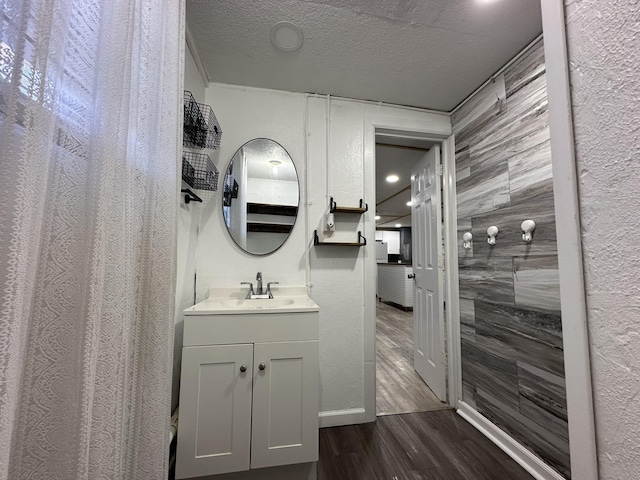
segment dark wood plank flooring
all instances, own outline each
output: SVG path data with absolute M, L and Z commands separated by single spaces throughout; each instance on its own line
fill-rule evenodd
M 318 480 L 532 480 L 531 476 L 503 452 L 451 409 L 438 411 L 378 417 L 374 423 L 320 429 L 320 455 L 318 467 Z
M 423 381 L 413 368 L 413 312 L 407 312 L 382 302 L 377 302 L 376 344 L 376 398 L 377 414 L 382 415 L 428 411 L 449 407 L 441 402 Z

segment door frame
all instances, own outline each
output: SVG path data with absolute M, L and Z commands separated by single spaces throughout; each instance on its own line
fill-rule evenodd
M 443 187 L 444 223 L 443 228 L 445 263 L 444 300 L 447 306 L 442 325 L 446 332 L 445 354 L 447 358 L 447 402 L 456 409 L 461 389 L 460 329 L 459 325 L 457 245 L 457 215 L 455 185 L 455 150 L 449 113 L 440 112 L 426 112 L 430 118 L 425 119 L 423 110 L 420 115 L 412 116 L 409 110 L 404 115 L 391 115 L 373 114 L 365 115 L 364 124 L 364 166 L 365 198 L 375 198 L 375 156 L 376 134 L 394 134 L 405 138 L 426 140 L 440 143 L 443 169 L 442 183 Z M 364 392 L 365 422 L 372 422 L 376 420 L 376 272 L 377 265 L 374 252 L 364 251 Z M 365 216 L 364 227 L 366 237 L 375 239 L 375 221 L 372 214 Z

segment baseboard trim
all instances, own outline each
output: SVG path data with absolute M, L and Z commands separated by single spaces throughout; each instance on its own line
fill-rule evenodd
M 477 411 L 461 400 L 459 400 L 457 413 L 468 422 L 483 434 L 520 465 L 537 480 L 566 480 L 563 476 L 550 467 L 534 454 L 519 443 Z
M 319 412 L 319 428 L 340 426 L 364 423 L 366 423 L 365 410 L 364 408 L 355 408 L 357 409 L 326 411 Z

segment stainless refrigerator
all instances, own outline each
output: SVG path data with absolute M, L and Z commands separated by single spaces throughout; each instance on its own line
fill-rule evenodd
M 387 263 L 388 261 L 388 244 L 385 242 L 376 242 L 376 262 L 379 263 Z

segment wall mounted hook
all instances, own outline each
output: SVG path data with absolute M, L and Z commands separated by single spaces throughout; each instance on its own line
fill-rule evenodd
M 521 224 L 521 228 L 523 232 L 522 234 L 522 238 L 524 242 L 529 243 L 532 241 L 533 231 L 534 231 L 536 226 L 535 221 L 531 220 L 526 220 Z
M 487 240 L 489 245 L 495 245 L 496 241 L 496 237 L 498 234 L 499 230 L 497 226 L 490 226 L 487 230 L 488 240 Z
M 472 241 L 473 236 L 471 232 L 465 232 L 462 237 L 463 241 L 463 248 L 468 249 L 472 248 L 471 247 Z

